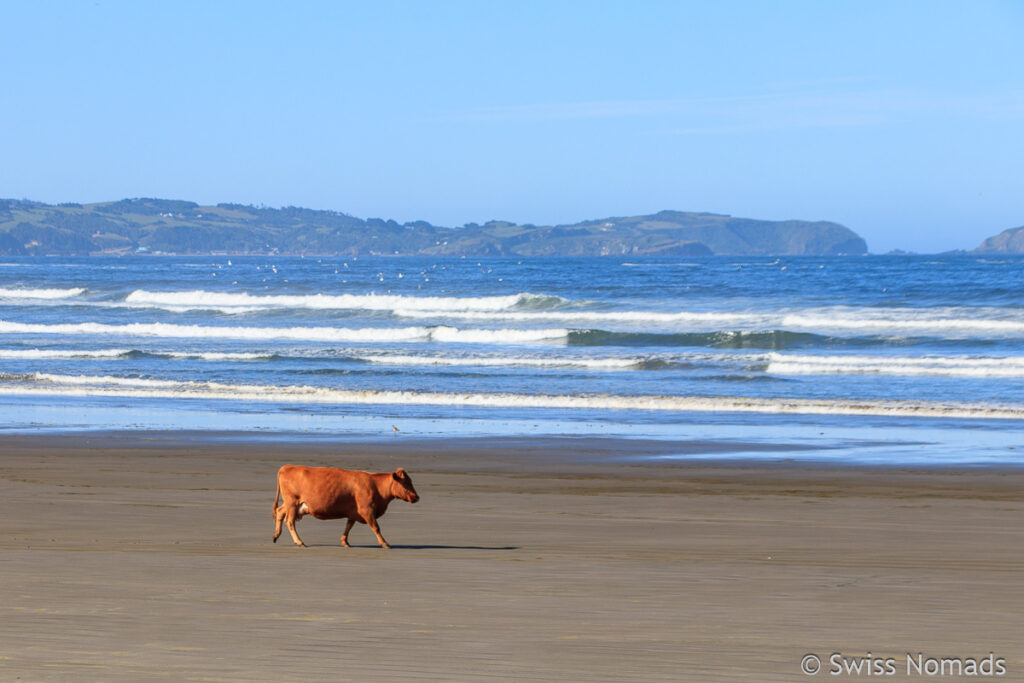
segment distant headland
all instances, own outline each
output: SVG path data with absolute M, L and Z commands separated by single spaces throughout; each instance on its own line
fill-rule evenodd
M 973 253 L 990 254 L 994 254 L 998 253 L 1005 254 L 1024 253 L 1024 226 L 1013 228 L 1005 230 L 997 235 L 985 239 L 978 247 L 973 250 Z
M 378 218 L 361 219 L 340 212 L 293 207 L 273 208 L 225 203 L 205 207 L 191 201 L 142 198 L 82 205 L 73 203 L 51 205 L 25 200 L 0 200 L 0 255 L 132 254 L 288 254 L 422 256 L 648 256 L 769 255 L 857 255 L 867 253 L 867 243 L 853 231 L 834 222 L 793 220 L 770 221 L 699 212 L 662 211 L 652 215 L 595 219 L 568 225 L 544 226 L 497 221 L 444 228 L 422 221 L 402 223 Z

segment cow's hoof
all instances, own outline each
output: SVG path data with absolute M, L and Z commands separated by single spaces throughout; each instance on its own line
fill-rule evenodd
M 384 544 L 380 547 L 383 547 L 381 548 L 387 550 L 391 549 L 391 546 L 388 544 Z
M 273 537 L 272 538 L 272 542 L 275 543 L 277 542 L 278 538 L 279 537 L 275 536 Z

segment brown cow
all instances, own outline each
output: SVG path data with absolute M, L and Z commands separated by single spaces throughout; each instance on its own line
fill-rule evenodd
M 349 548 L 348 535 L 356 521 L 369 525 L 374 532 L 381 546 L 386 549 L 390 547 L 381 534 L 377 519 L 385 513 L 390 502 L 396 497 L 415 504 L 419 497 L 408 474 L 401 467 L 392 473 L 373 473 L 335 468 L 286 465 L 279 469 L 273 514 L 276 523 L 273 538 L 275 543 L 282 532 L 282 522 L 286 523 L 295 545 L 306 547 L 295 531 L 295 522 L 307 514 L 323 520 L 347 518 L 346 528 L 341 538 L 341 545 Z M 277 505 L 279 497 L 283 504 Z

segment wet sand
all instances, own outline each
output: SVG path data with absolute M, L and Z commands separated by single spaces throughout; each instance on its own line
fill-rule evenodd
M 820 655 L 827 680 L 830 653 L 896 658 L 896 680 L 905 678 L 905 653 L 934 657 L 1003 657 L 1008 680 L 1024 680 L 1024 473 L 1019 470 L 910 471 L 779 464 L 660 461 L 664 444 L 585 439 L 413 441 L 398 437 L 373 443 L 243 441 L 228 435 L 138 433 L 79 436 L 5 436 L 0 443 L 0 495 L 4 521 L 0 562 L 0 679 L 29 681 L 438 680 L 806 680 L 799 663 L 808 652 Z M 396 500 L 380 523 L 391 550 L 379 549 L 369 529 L 357 524 L 348 550 L 337 544 L 344 524 L 305 518 L 297 526 L 309 549 L 295 548 L 286 533 L 273 545 L 271 507 L 277 468 L 286 462 L 385 471 L 405 466 L 423 499 L 415 506 Z M 675 451 L 721 456 L 721 444 L 675 444 Z

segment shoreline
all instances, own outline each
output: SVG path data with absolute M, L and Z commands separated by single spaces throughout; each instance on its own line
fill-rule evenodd
M 807 457 L 783 457 L 785 453 L 843 452 L 844 446 L 810 445 L 804 442 L 754 441 L 729 438 L 715 439 L 684 439 L 611 436 L 550 435 L 526 436 L 480 435 L 432 436 L 312 433 L 265 430 L 142 429 L 138 430 L 56 430 L 32 434 L 21 432 L 0 433 L 5 448 L 80 448 L 100 444 L 127 449 L 142 449 L 232 446 L 267 450 L 277 445 L 312 455 L 332 453 L 332 448 L 386 456 L 409 452 L 420 456 L 441 451 L 457 461 L 451 467 L 460 467 L 486 461 L 492 469 L 504 456 L 529 457 L 531 466 L 555 471 L 562 466 L 656 467 L 671 470 L 713 469 L 840 471 L 872 473 L 965 473 L 1024 474 L 1024 463 L 980 461 L 886 462 Z M 756 452 L 781 455 L 776 458 L 737 455 Z M 906 442 L 893 440 L 891 446 L 907 446 Z M 931 443 L 909 443 L 925 448 Z M 471 456 L 476 460 L 462 460 Z
M 1017 575 L 1024 560 L 1024 471 L 1017 469 L 910 470 L 738 462 L 624 462 L 614 457 L 625 445 L 657 451 L 665 443 L 601 439 L 381 439 L 370 441 L 248 439 L 235 432 L 126 432 L 7 436 L 0 440 L 0 497 L 7 522 L 0 546 L 0 669 L 24 680 L 340 680 L 416 678 L 427 680 L 795 680 L 804 654 L 897 657 L 909 651 L 930 656 L 1002 657 L 1010 679 L 1024 673 L 1024 650 L 1016 637 L 1024 602 Z M 405 467 L 422 498 L 415 506 L 395 501 L 380 525 L 393 550 L 382 551 L 365 525 L 353 529 L 350 550 L 337 544 L 344 524 L 307 518 L 297 524 L 308 550 L 270 541 L 275 472 L 285 462 L 384 471 Z

